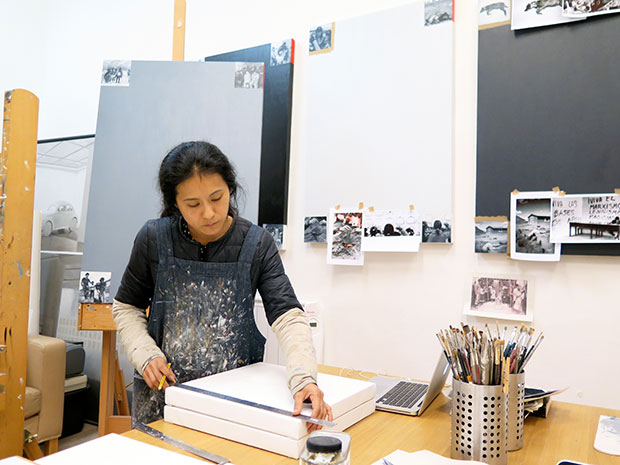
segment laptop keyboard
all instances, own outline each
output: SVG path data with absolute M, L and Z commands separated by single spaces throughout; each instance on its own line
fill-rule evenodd
M 429 385 L 403 381 L 401 381 L 391 389 L 381 398 L 376 402 L 388 406 L 404 408 L 411 408 L 416 405 L 428 389 Z

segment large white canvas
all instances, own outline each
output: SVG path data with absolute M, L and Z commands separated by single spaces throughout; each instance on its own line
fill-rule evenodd
M 421 217 L 452 217 L 452 203 L 453 22 L 447 21 L 424 27 L 424 3 L 420 1 L 396 8 L 335 23 L 335 43 L 332 51 L 306 57 L 304 125 L 305 167 L 305 216 L 325 215 L 335 204 L 356 205 L 363 200 L 378 209 L 388 209 L 397 203 L 414 204 Z

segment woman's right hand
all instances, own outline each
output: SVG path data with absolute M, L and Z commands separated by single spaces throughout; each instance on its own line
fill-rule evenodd
M 176 383 L 176 378 L 173 372 L 167 365 L 165 358 L 161 357 L 157 357 L 150 361 L 143 373 L 143 379 L 152 390 L 158 390 L 159 384 L 163 376 L 166 376 L 162 389 L 166 389 L 170 385 Z

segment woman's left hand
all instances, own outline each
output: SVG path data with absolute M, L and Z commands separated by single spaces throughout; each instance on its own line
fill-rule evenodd
M 315 383 L 307 385 L 295 394 L 294 397 L 295 404 L 294 405 L 293 415 L 299 415 L 302 410 L 303 402 L 308 399 L 311 401 L 313 410 L 311 416 L 314 418 L 323 419 L 327 418 L 329 421 L 333 421 L 333 416 L 331 407 L 323 401 L 324 394 Z M 307 429 L 309 433 L 322 428 L 322 426 L 311 423 L 307 423 Z

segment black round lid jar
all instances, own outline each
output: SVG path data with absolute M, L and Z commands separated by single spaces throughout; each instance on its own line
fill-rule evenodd
M 320 453 L 331 453 L 340 452 L 342 449 L 342 443 L 340 439 L 334 437 L 326 436 L 315 436 L 308 438 L 306 444 L 307 449 L 309 452 Z

